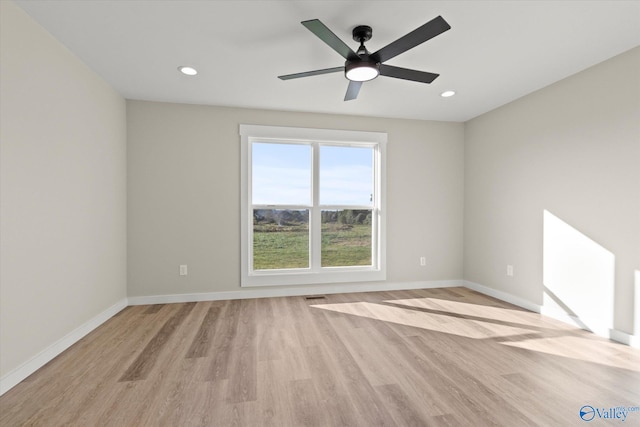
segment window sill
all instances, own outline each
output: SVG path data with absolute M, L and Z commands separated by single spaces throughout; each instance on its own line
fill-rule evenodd
M 341 283 L 357 282 L 378 281 L 386 280 L 386 272 L 381 270 L 366 268 L 361 269 L 346 271 L 342 269 L 334 271 L 310 272 L 256 272 L 252 274 L 243 275 L 241 282 L 241 287 L 276 286 L 281 285 L 286 286 L 316 284 Z

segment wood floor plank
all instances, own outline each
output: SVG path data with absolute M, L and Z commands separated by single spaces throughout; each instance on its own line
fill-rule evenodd
M 258 362 L 258 379 L 257 392 L 260 397 L 259 402 L 260 419 L 262 426 L 277 427 L 295 426 L 289 401 L 288 386 L 289 380 L 283 380 L 283 373 L 286 369 L 281 360 L 267 360 Z
M 231 347 L 237 334 L 239 321 L 240 300 L 226 301 L 222 308 L 214 338 L 213 343 L 215 350 L 212 355 L 212 359 L 210 363 L 210 368 L 205 378 L 210 381 L 218 381 L 224 379 L 228 379 L 228 373 L 230 358 Z
M 522 426 L 532 426 L 536 425 L 535 421 L 529 418 L 517 408 L 508 403 L 500 394 L 495 392 L 485 383 L 479 381 L 472 371 L 466 369 L 457 364 L 448 363 L 446 358 L 443 359 L 443 354 L 425 345 L 422 337 L 409 338 L 411 342 L 420 350 L 422 354 L 427 355 L 423 359 L 437 370 L 440 374 L 448 379 L 453 385 L 463 393 L 463 396 L 473 396 L 478 406 L 476 407 L 477 415 L 492 424 L 500 423 L 500 419 L 495 417 L 504 417 L 510 419 L 515 425 Z
M 229 379 L 229 393 L 226 400 L 230 403 L 236 403 L 253 401 L 257 400 L 257 367 L 256 300 L 254 299 L 240 300 L 239 322 L 238 330 L 235 336 L 234 344 L 231 348 L 230 356 Z
M 153 367 L 160 353 L 171 336 L 180 324 L 195 306 L 195 303 L 187 303 L 182 305 L 178 312 L 167 321 L 160 330 L 150 341 L 133 363 L 121 377 L 119 381 L 135 381 L 145 379 Z
M 319 346 L 304 347 L 306 359 L 310 368 L 312 378 L 318 393 L 318 401 L 319 405 L 325 412 L 327 419 L 327 425 L 336 426 L 352 426 L 359 425 L 359 420 L 353 404 L 349 390 L 336 376 L 338 374 L 335 370 L 330 368 L 331 358 L 324 347 Z
M 291 380 L 287 386 L 287 390 L 294 424 L 300 426 L 323 426 L 327 425 L 327 421 L 325 417 L 325 412 L 316 404 L 319 400 L 314 383 L 311 379 Z
M 162 309 L 165 305 L 163 304 L 156 304 L 152 305 L 147 306 L 149 307 L 144 311 L 144 314 L 152 314 L 156 313 Z
M 0 398 L 0 425 L 5 426 L 131 426 L 348 426 L 469 426 L 585 425 L 578 412 L 585 403 L 600 408 L 640 405 L 640 351 L 595 336 L 590 333 L 463 288 L 429 289 L 329 295 L 322 299 L 306 300 L 304 296 L 127 307 Z M 640 411 L 630 413 L 624 425 L 640 425 Z
M 221 308 L 217 306 L 211 306 L 208 310 L 187 353 L 187 358 L 193 358 L 206 357 L 212 345 L 210 345 L 216 330 L 215 325 L 220 313 Z
M 381 399 L 385 404 L 397 424 L 401 426 L 413 426 L 417 427 L 421 426 L 428 425 L 428 417 L 424 417 L 419 408 L 413 405 L 409 397 L 398 384 L 387 384 L 375 386 L 376 391 Z
M 145 382 L 143 393 L 149 396 L 145 406 L 138 413 L 135 423 L 139 425 L 174 425 L 179 421 L 188 421 L 192 414 L 191 405 L 185 407 L 186 396 L 193 382 L 201 378 L 206 369 L 200 362 L 198 358 L 186 358 L 189 346 L 194 340 L 205 316 L 211 306 L 211 302 L 198 302 L 167 342 L 166 346 L 174 351 L 164 351 L 157 360 L 154 369 L 155 375 Z
M 316 319 L 319 332 L 323 338 L 324 344 L 330 348 L 331 360 L 330 364 L 331 368 L 337 371 L 336 379 L 344 384 L 352 398 L 353 405 L 364 425 L 393 425 L 394 423 L 390 415 L 378 397 L 355 360 L 337 334 L 331 323 L 332 313 L 322 316 L 318 316 Z

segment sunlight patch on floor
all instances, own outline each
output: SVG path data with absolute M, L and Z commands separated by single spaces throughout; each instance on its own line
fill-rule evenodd
M 601 340 L 597 340 L 575 336 L 563 336 L 538 339 L 527 339 L 518 341 L 504 342 L 503 344 L 509 346 L 578 360 L 588 362 L 624 369 L 640 372 L 640 354 L 636 352 L 631 348 L 626 346 L 608 341 Z
M 577 329 L 573 326 L 558 322 L 551 324 L 542 320 L 540 314 L 527 311 L 490 306 L 435 298 L 411 298 L 413 299 L 390 300 L 384 302 L 388 303 L 431 310 L 444 311 L 458 315 L 487 318 L 499 322 L 516 323 L 526 325 L 551 329 Z
M 355 302 L 353 303 L 345 303 L 314 305 L 312 307 L 346 314 L 355 315 L 397 324 L 445 333 L 469 338 L 478 339 L 514 336 L 526 334 L 536 334 L 538 331 L 477 320 L 465 319 L 449 316 L 445 314 L 438 314 L 381 304 L 365 302 Z

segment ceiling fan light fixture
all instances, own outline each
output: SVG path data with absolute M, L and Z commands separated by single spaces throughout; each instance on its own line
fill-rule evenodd
M 182 73 L 189 76 L 193 76 L 197 74 L 197 70 L 195 68 L 188 66 L 181 66 L 177 69 Z
M 366 61 L 355 61 L 351 62 L 347 61 L 345 68 L 345 75 L 348 80 L 358 82 L 363 82 L 367 81 L 372 80 L 377 77 L 380 73 L 379 68 L 379 64 L 372 61 Z

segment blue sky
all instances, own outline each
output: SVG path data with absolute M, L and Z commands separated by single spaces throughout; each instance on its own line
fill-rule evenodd
M 253 204 L 311 204 L 311 157 L 312 149 L 311 145 L 293 144 L 256 143 L 252 144 Z M 327 146 L 323 144 L 320 148 L 320 203 L 324 205 L 370 205 L 373 188 L 373 148 Z

